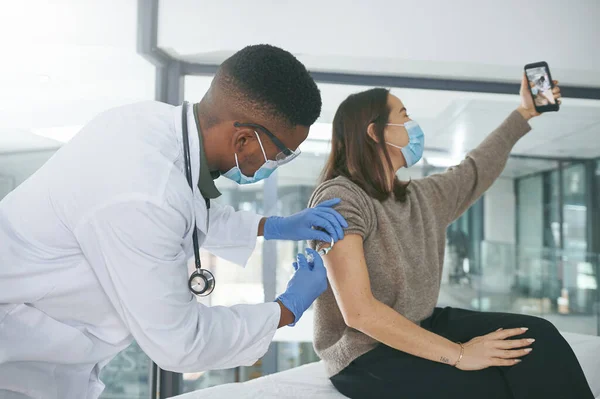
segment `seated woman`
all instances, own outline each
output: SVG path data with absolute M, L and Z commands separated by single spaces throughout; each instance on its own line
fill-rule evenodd
M 515 143 L 530 130 L 527 120 L 537 116 L 525 78 L 521 89 L 521 105 L 460 164 L 443 173 L 409 182 L 400 182 L 394 173 L 401 168 L 413 166 L 422 157 L 424 136 L 418 124 L 411 120 L 402 102 L 385 89 L 375 89 L 352 95 L 340 105 L 333 122 L 332 151 L 323 173 L 323 181 L 311 197 L 310 206 L 332 198 L 343 199 L 337 209 L 349 223 L 345 238 L 337 243 L 325 258 L 330 286 L 315 304 L 315 349 L 325 362 L 331 382 L 343 394 L 352 398 L 458 398 L 539 399 L 565 398 L 594 399 L 575 354 L 553 325 L 544 319 L 523 315 L 483 313 L 451 308 L 436 308 L 441 280 L 446 228 L 485 192 L 500 174 Z M 554 98 L 560 98 L 560 89 L 555 87 Z

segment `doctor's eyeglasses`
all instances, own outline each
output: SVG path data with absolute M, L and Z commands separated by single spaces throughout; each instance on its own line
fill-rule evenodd
M 300 148 L 294 151 L 285 146 L 276 136 L 263 126 L 258 124 L 250 123 L 245 123 L 235 122 L 234 125 L 236 127 L 248 127 L 259 130 L 263 133 L 268 136 L 271 141 L 275 144 L 280 151 L 276 156 L 275 160 L 279 166 L 283 165 L 288 163 L 297 157 L 301 153 Z

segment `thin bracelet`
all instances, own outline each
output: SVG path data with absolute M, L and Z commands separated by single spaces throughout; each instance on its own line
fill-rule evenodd
M 456 342 L 460 345 L 461 349 L 460 355 L 457 361 L 453 366 L 453 367 L 457 367 L 461 360 L 462 360 L 464 353 L 464 347 L 462 343 L 458 342 Z

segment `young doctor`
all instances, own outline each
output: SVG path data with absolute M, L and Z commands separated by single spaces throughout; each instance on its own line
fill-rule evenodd
M 210 294 L 214 280 L 197 262 L 197 272 L 189 279 L 186 262 L 202 247 L 220 257 L 244 266 L 255 246 L 257 235 L 267 239 L 336 241 L 342 239 L 346 222 L 332 207 L 339 199 L 288 217 L 264 217 L 209 202 L 220 195 L 212 180 L 221 175 L 243 185 L 267 178 L 276 167 L 294 159 L 321 109 L 320 92 L 304 66 L 287 51 L 263 44 L 244 48 L 223 63 L 200 104 L 175 107 L 155 101 L 111 109 L 95 118 L 39 170 L 0 203 L 0 398 L 98 398 L 104 387 L 98 378 L 101 368 L 135 339 L 148 356 L 164 369 L 180 372 L 227 368 L 255 363 L 267 350 L 277 328 L 295 323 L 327 286 L 325 269 L 317 252 L 309 251 L 315 260 L 310 263 L 300 254 L 286 292 L 272 303 L 226 307 L 205 307 L 197 302 L 194 294 Z

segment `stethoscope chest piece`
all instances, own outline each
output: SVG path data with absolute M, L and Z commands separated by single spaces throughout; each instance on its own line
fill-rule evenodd
M 209 270 L 205 269 L 199 269 L 194 271 L 190 277 L 188 283 L 190 291 L 194 294 L 198 296 L 207 296 L 211 294 L 215 287 L 215 279 L 213 274 Z
M 198 233 L 195 221 L 194 224 L 192 238 L 193 247 L 196 271 L 193 272 L 188 281 L 189 290 L 195 295 L 200 296 L 207 296 L 212 293 L 215 287 L 215 279 L 213 274 L 209 271 L 201 267 L 201 261 L 199 251 Z M 184 102 L 182 108 L 182 135 L 184 151 L 185 172 L 188 183 L 193 193 L 194 192 L 192 178 L 191 160 L 189 146 L 189 140 L 187 122 L 187 102 Z M 210 220 L 209 210 L 210 208 L 210 199 L 205 198 L 207 211 L 207 221 Z

